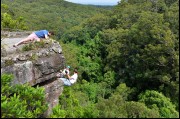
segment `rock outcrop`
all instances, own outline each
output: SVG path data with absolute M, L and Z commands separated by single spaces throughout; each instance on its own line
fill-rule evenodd
M 46 41 L 45 39 L 42 45 L 41 46 L 34 49 L 28 50 L 23 50 L 23 47 L 27 47 L 27 44 L 20 47 L 16 49 L 12 50 L 13 49 L 12 44 L 10 49 L 9 50 L 10 44 L 8 48 L 5 46 L 9 45 L 4 43 L 8 43 L 6 42 L 1 43 L 1 46 L 4 45 L 1 49 L 1 74 L 5 73 L 9 73 L 14 74 L 14 78 L 12 82 L 12 85 L 19 84 L 23 84 L 28 83 L 32 86 L 38 85 L 43 87 L 45 88 L 46 100 L 48 103 L 49 108 L 48 108 L 47 112 L 44 113 L 44 117 L 48 115 L 52 112 L 52 108 L 57 105 L 59 100 L 58 100 L 63 90 L 63 82 L 59 80 L 56 79 L 56 75 L 58 71 L 64 67 L 65 63 L 65 59 L 62 53 L 62 49 L 59 43 L 58 42 L 51 39 L 51 40 Z M 8 39 L 11 40 L 11 38 Z M 36 43 L 31 43 L 34 44 Z

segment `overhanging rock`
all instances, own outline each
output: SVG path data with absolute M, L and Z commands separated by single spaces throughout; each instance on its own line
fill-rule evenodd
M 43 115 L 47 116 L 52 112 L 52 108 L 57 105 L 59 101 L 59 97 L 61 94 L 63 90 L 63 83 L 61 80 L 57 80 L 56 77 L 56 73 L 60 70 L 58 69 L 63 69 L 65 64 L 65 59 L 62 53 L 62 49 L 59 43 L 58 42 L 51 39 L 52 40 L 45 41 L 44 46 L 44 47 L 39 48 L 27 51 L 23 51 L 22 48 L 26 45 L 23 45 L 17 49 L 13 50 L 12 49 L 10 53 L 9 44 L 8 48 L 4 46 L 5 47 L 0 49 L 4 51 L 1 54 L 1 74 L 6 73 L 14 74 L 14 78 L 12 82 L 11 83 L 12 85 L 19 84 L 23 84 L 28 83 L 32 86 L 38 85 L 43 87 L 45 88 L 46 100 L 48 103 L 48 110 Z M 13 49 L 12 45 L 11 48 Z

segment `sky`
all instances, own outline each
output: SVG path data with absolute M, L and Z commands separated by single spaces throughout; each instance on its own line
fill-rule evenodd
M 86 4 L 97 5 L 117 5 L 117 3 L 121 0 L 64 0 L 66 1 L 74 3 L 82 4 Z

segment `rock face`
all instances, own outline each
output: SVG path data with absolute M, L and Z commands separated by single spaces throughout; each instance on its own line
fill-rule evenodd
M 46 100 L 48 103 L 49 107 L 47 111 L 44 114 L 45 117 L 51 113 L 52 112 L 52 108 L 58 104 L 59 99 L 58 99 L 61 94 L 63 90 L 63 82 L 60 80 L 56 80 L 56 75 L 59 70 L 59 69 L 63 69 L 65 64 L 65 59 L 62 53 L 62 49 L 59 43 L 51 39 L 52 40 L 46 41 L 44 41 L 43 47 L 37 48 L 32 50 L 24 51 L 23 52 L 22 47 L 26 47 L 23 45 L 19 48 L 10 51 L 9 48 L 5 47 L 1 48 L 1 74 L 4 73 L 9 73 L 14 74 L 14 79 L 11 83 L 13 84 L 11 85 L 19 84 L 23 84 L 28 83 L 32 86 L 38 85 L 43 87 L 45 88 Z

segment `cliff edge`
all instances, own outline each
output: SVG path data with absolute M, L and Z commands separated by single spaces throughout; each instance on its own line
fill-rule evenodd
M 45 88 L 46 100 L 48 103 L 48 110 L 44 113 L 44 117 L 48 115 L 52 112 L 52 108 L 58 104 L 59 103 L 59 99 L 58 99 L 61 94 L 63 90 L 63 83 L 61 80 L 57 80 L 56 77 L 56 73 L 60 70 L 58 69 L 63 69 L 65 64 L 65 59 L 62 53 L 62 49 L 59 43 L 53 39 L 45 40 L 42 42 L 38 42 L 26 44 L 22 45 L 15 49 L 12 45 L 26 37 L 32 32 L 26 33 L 28 32 L 4 32 L 4 35 L 1 30 L 1 74 L 5 73 L 9 73 L 14 74 L 14 78 L 12 82 L 12 85 L 19 84 L 23 84 L 27 83 L 33 86 L 39 85 Z

